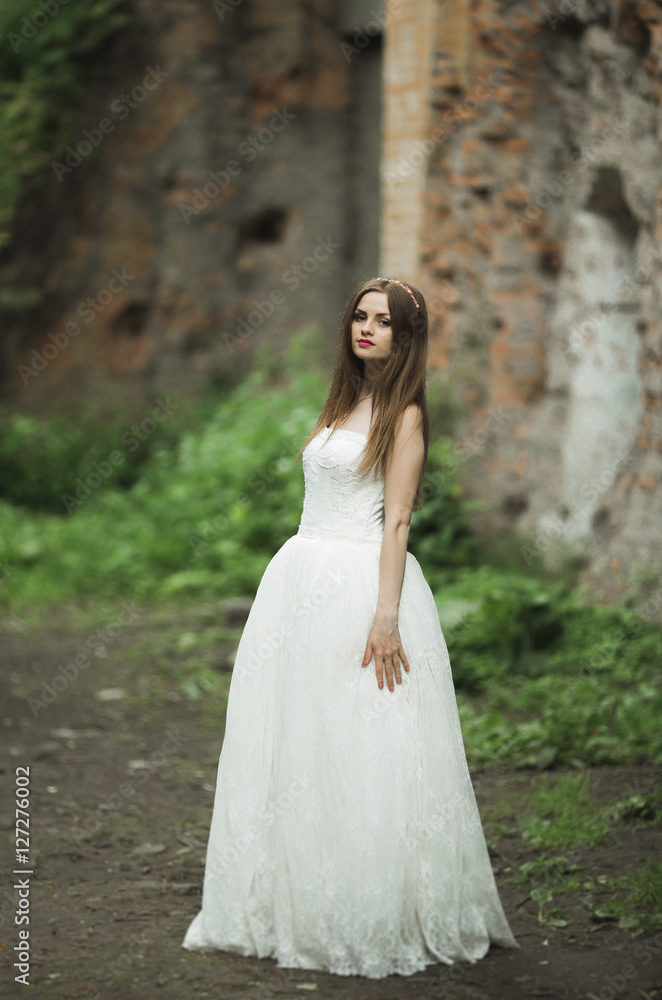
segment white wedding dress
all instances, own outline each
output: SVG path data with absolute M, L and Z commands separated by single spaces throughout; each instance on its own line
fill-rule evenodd
M 182 947 L 193 951 L 221 950 L 276 960 L 279 966 L 377 978 L 396 973 L 407 976 L 437 962 L 475 961 L 486 955 L 491 943 L 518 949 L 500 902 L 466 760 L 449 659 L 432 593 L 413 554 L 408 552 L 399 610 L 400 637 L 410 666 L 392 692 L 377 685 L 374 657 L 365 668 L 361 664 L 377 606 L 384 495 L 383 478 L 355 474 L 367 436 L 353 430 L 326 428 L 309 443 L 303 455 L 305 496 L 299 530 L 281 546 L 264 572 L 239 644 L 232 673 L 204 875 L 202 907 L 189 926 Z

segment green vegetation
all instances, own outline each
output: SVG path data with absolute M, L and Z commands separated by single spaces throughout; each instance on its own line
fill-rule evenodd
M 518 815 L 518 820 L 523 838 L 534 846 L 541 848 L 557 847 L 564 844 L 585 846 L 602 843 L 611 830 L 610 813 L 596 812 L 595 803 L 589 795 L 589 775 L 585 772 L 563 776 L 563 779 L 551 784 L 547 775 L 543 774 L 529 803 L 530 813 Z
M 303 330 L 292 342 L 288 359 L 276 365 L 265 347 L 252 374 L 220 398 L 211 397 L 193 405 L 167 397 L 163 420 L 129 419 L 118 414 L 101 424 L 95 417 L 43 424 L 22 416 L 8 416 L 0 442 L 0 604 L 22 614 L 66 601 L 94 600 L 108 607 L 130 597 L 145 605 L 191 608 L 223 598 L 253 596 L 270 558 L 297 529 L 303 503 L 303 472 L 296 454 L 316 420 L 328 386 L 322 365 L 310 365 L 311 330 Z M 645 622 L 630 610 L 591 605 L 570 580 L 518 568 L 513 553 L 492 561 L 470 527 L 469 510 L 458 483 L 465 456 L 454 445 L 440 416 L 448 411 L 439 389 L 430 400 L 433 429 L 424 507 L 413 515 L 409 547 L 416 555 L 436 597 L 452 665 L 468 758 L 472 767 L 544 768 L 662 760 L 660 666 L 662 641 L 658 624 Z M 203 625 L 166 636 L 168 649 L 184 649 L 188 672 L 180 678 L 189 698 L 223 685 L 237 635 L 224 639 Z M 224 644 L 226 667 L 219 666 L 216 643 Z
M 461 712 L 463 730 L 473 763 L 539 767 L 560 766 L 580 767 L 590 764 L 635 762 L 651 757 L 662 761 L 662 736 L 659 725 L 661 702 L 659 664 L 662 660 L 662 636 L 657 622 L 645 622 L 630 610 L 589 605 L 568 584 L 499 573 L 489 566 L 476 570 L 463 570 L 456 582 L 445 589 L 444 598 L 472 597 L 473 607 L 459 622 L 445 628 Z
M 266 354 L 251 375 L 222 399 L 193 406 L 172 399 L 156 426 L 147 409 L 145 423 L 118 415 L 102 423 L 92 414 L 74 421 L 63 418 L 46 425 L 21 415 L 7 416 L 0 444 L 0 524 L 4 541 L 0 556 L 8 564 L 12 585 L 3 597 L 14 605 L 76 597 L 81 594 L 122 595 L 158 599 L 173 595 L 231 596 L 254 593 L 268 561 L 287 538 L 296 532 L 303 502 L 303 474 L 296 454 L 317 418 L 326 390 L 325 377 L 309 364 L 310 330 L 305 330 L 294 340 L 288 361 L 280 371 Z M 432 565 L 438 579 L 476 549 L 459 491 L 450 442 L 443 438 L 433 444 L 430 459 L 433 475 L 443 467 L 443 479 L 429 500 L 445 526 Z M 412 545 L 435 540 L 430 519 L 412 532 Z
M 531 888 L 530 897 L 539 904 L 539 920 L 553 927 L 565 927 L 569 922 L 560 908 L 546 909 L 546 904 L 579 895 L 596 925 L 611 920 L 635 936 L 653 933 L 662 927 L 662 863 L 649 859 L 617 877 L 600 874 L 588 879 L 586 869 L 600 867 L 599 857 L 590 848 L 623 840 L 622 823 L 637 824 L 637 829 L 652 823 L 659 825 L 662 813 L 660 796 L 632 793 L 624 799 L 604 802 L 599 807 L 590 792 L 587 773 L 564 775 L 552 785 L 546 773 L 541 776 L 534 791 L 527 800 L 527 812 L 516 817 L 522 839 L 541 850 L 538 857 L 519 866 L 517 880 Z
M 635 936 L 654 933 L 662 928 L 662 862 L 648 859 L 642 866 L 615 879 L 604 879 L 600 885 L 600 878 L 597 886 L 591 881 L 584 882 L 584 888 L 588 891 L 602 891 L 611 897 L 603 902 L 599 901 L 593 905 L 593 915 L 598 920 L 615 920 L 620 928 L 630 930 Z

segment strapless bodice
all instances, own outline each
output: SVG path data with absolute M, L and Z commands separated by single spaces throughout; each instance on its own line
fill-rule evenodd
M 365 542 L 381 543 L 383 535 L 384 501 L 384 480 L 373 472 L 359 476 L 356 471 L 360 463 L 367 440 L 367 435 L 352 430 L 339 428 L 332 434 L 327 426 L 309 442 L 302 456 L 304 472 L 305 491 L 302 515 L 297 535 L 307 537 L 351 540 L 358 543 Z

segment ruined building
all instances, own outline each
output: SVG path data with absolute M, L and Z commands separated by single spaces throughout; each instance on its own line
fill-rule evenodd
M 462 406 L 457 448 L 476 455 L 465 477 L 467 490 L 489 502 L 477 525 L 489 531 L 514 531 L 522 540 L 522 567 L 574 551 L 586 563 L 582 576 L 598 599 L 619 603 L 629 591 L 641 596 L 640 609 L 649 617 L 662 618 L 662 326 L 662 147 L 661 124 L 662 5 L 654 0 L 473 0 L 402 0 L 358 2 L 242 0 L 142 0 L 136 5 L 142 24 L 119 39 L 105 81 L 91 91 L 66 158 L 54 165 L 37 221 L 28 205 L 23 213 L 27 236 L 21 252 L 42 268 L 47 299 L 28 329 L 13 330 L 4 390 L 22 409 L 47 410 L 54 398 L 119 396 L 138 408 L 156 388 L 195 394 L 206 379 L 223 381 L 246 370 L 261 337 L 284 347 L 292 333 L 314 320 L 331 353 L 345 299 L 356 282 L 379 272 L 417 282 L 428 298 L 432 317 L 431 375 L 447 379 Z

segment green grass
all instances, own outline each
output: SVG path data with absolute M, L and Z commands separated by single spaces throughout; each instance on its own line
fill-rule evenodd
M 565 775 L 551 783 L 549 776 L 544 773 L 526 804 L 527 812 L 519 815 L 518 820 L 523 839 L 535 847 L 546 848 L 562 846 L 585 846 L 599 844 L 605 841 L 611 831 L 610 812 L 597 809 L 589 792 L 590 772 L 580 772 L 576 774 Z
M 616 910 L 620 926 L 636 927 L 641 933 L 655 931 L 662 928 L 662 862 L 649 859 L 640 868 L 619 878 L 617 882 L 618 897 L 611 902 Z
M 600 872 L 600 855 L 592 849 L 610 845 L 617 838 L 620 843 L 625 835 L 621 826 L 615 838 L 614 829 L 618 823 L 659 824 L 662 817 L 662 798 L 656 794 L 647 795 L 631 794 L 620 800 L 597 802 L 590 789 L 589 773 L 567 774 L 553 782 L 546 773 L 540 776 L 526 799 L 523 813 L 508 803 L 501 809 L 493 810 L 485 820 L 494 848 L 502 836 L 517 833 L 523 842 L 536 850 L 536 857 L 519 865 L 513 877 L 520 883 L 530 888 L 530 897 L 538 905 L 538 921 L 551 927 L 564 928 L 571 922 L 566 918 L 569 896 L 580 897 L 594 924 L 613 922 L 634 936 L 653 933 L 662 927 L 662 862 L 649 858 L 617 878 Z M 516 819 L 516 825 L 502 823 L 503 819 Z M 629 834 L 636 833 L 637 825 Z
M 603 875 L 593 879 L 587 879 L 581 884 L 584 892 L 590 894 L 586 905 L 596 923 L 614 921 L 619 928 L 630 932 L 633 936 L 650 935 L 662 929 L 662 862 L 648 858 L 644 863 L 633 870 L 615 878 L 611 878 Z
M 495 764 L 541 768 L 561 766 L 580 768 L 596 763 L 613 764 L 662 760 L 662 734 L 658 722 L 662 708 L 659 664 L 662 660 L 662 635 L 657 622 L 646 622 L 630 610 L 591 605 L 585 596 L 563 582 L 504 574 L 488 566 L 458 574 L 455 584 L 447 586 L 439 603 L 443 623 L 444 601 L 473 600 L 466 614 L 445 630 L 470 761 L 475 767 Z

